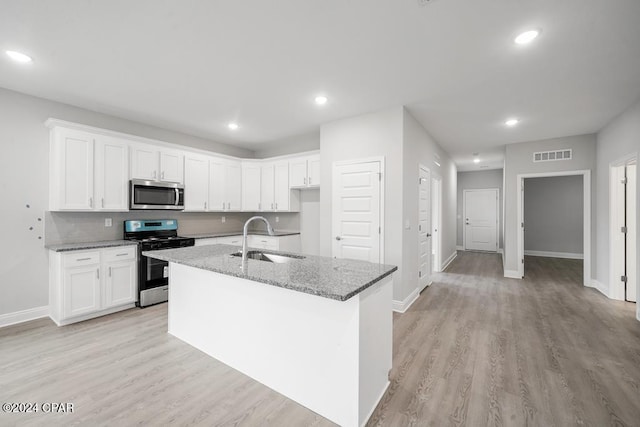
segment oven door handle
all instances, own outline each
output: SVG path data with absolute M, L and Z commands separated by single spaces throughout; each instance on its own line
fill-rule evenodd
M 179 205 L 180 193 L 178 188 L 173 189 L 175 190 L 176 198 L 175 202 L 175 206 L 177 206 Z

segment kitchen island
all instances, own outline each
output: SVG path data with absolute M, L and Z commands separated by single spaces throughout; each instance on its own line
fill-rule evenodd
M 238 246 L 222 245 L 205 246 L 144 252 L 144 255 L 169 262 L 169 333 L 338 424 L 344 426 L 363 426 L 387 388 L 392 352 L 392 274 L 398 267 L 358 261 L 268 251 L 281 256 L 277 262 L 249 258 L 245 274 L 241 268 L 241 257 L 231 255 L 239 250 Z

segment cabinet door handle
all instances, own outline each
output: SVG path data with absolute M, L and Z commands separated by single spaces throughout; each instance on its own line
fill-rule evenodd
M 308 184 L 311 185 L 312 181 L 311 177 L 309 177 L 308 180 Z
M 276 211 L 278 209 L 278 205 L 276 201 L 275 206 Z
M 274 210 L 274 205 L 275 204 L 271 203 L 271 210 Z
M 92 209 L 93 207 L 93 199 L 91 196 L 89 199 L 89 205 Z
M 305 186 L 307 183 L 307 179 L 305 176 L 304 181 Z
M 109 277 L 113 276 L 112 275 L 112 268 L 110 265 L 108 272 Z
M 77 261 L 86 261 L 92 259 L 89 257 L 85 257 L 87 258 L 79 258 L 75 260 Z
M 100 271 L 98 268 L 96 271 L 97 275 L 97 279 L 101 278 L 100 277 Z
M 165 174 L 165 173 L 163 170 L 161 173 L 161 179 L 164 180 Z
M 207 202 L 204 202 L 204 208 L 206 211 L 207 207 Z
M 125 256 L 128 254 L 126 253 L 118 253 L 120 254 L 116 254 L 116 256 Z
M 224 211 L 225 207 L 225 203 L 223 200 L 222 204 L 222 208 Z
M 101 198 L 101 207 L 104 208 L 104 198 Z
M 231 208 L 231 206 L 229 205 L 231 205 L 229 201 L 227 204 L 228 207 L 227 208 L 229 211 Z
M 153 172 L 153 179 L 156 179 L 157 175 L 157 171 L 155 169 Z
M 337 236 L 334 238 L 338 241 L 342 240 L 342 237 L 341 236 Z
M 261 204 L 259 201 L 258 206 L 258 210 L 261 210 Z

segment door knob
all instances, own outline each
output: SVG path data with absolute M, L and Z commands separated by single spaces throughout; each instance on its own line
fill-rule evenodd
M 343 239 L 342 238 L 341 236 L 336 236 L 335 239 L 339 241 Z
M 429 233 L 428 232 L 426 236 L 427 238 L 433 236 Z

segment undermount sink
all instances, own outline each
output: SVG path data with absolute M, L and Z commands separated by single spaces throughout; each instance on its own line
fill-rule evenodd
M 254 250 L 252 250 L 247 252 L 247 258 L 262 261 L 281 264 L 290 262 L 296 259 L 304 259 L 304 256 L 294 255 L 276 254 Z M 242 257 L 242 252 L 241 251 L 230 254 L 231 256 Z

